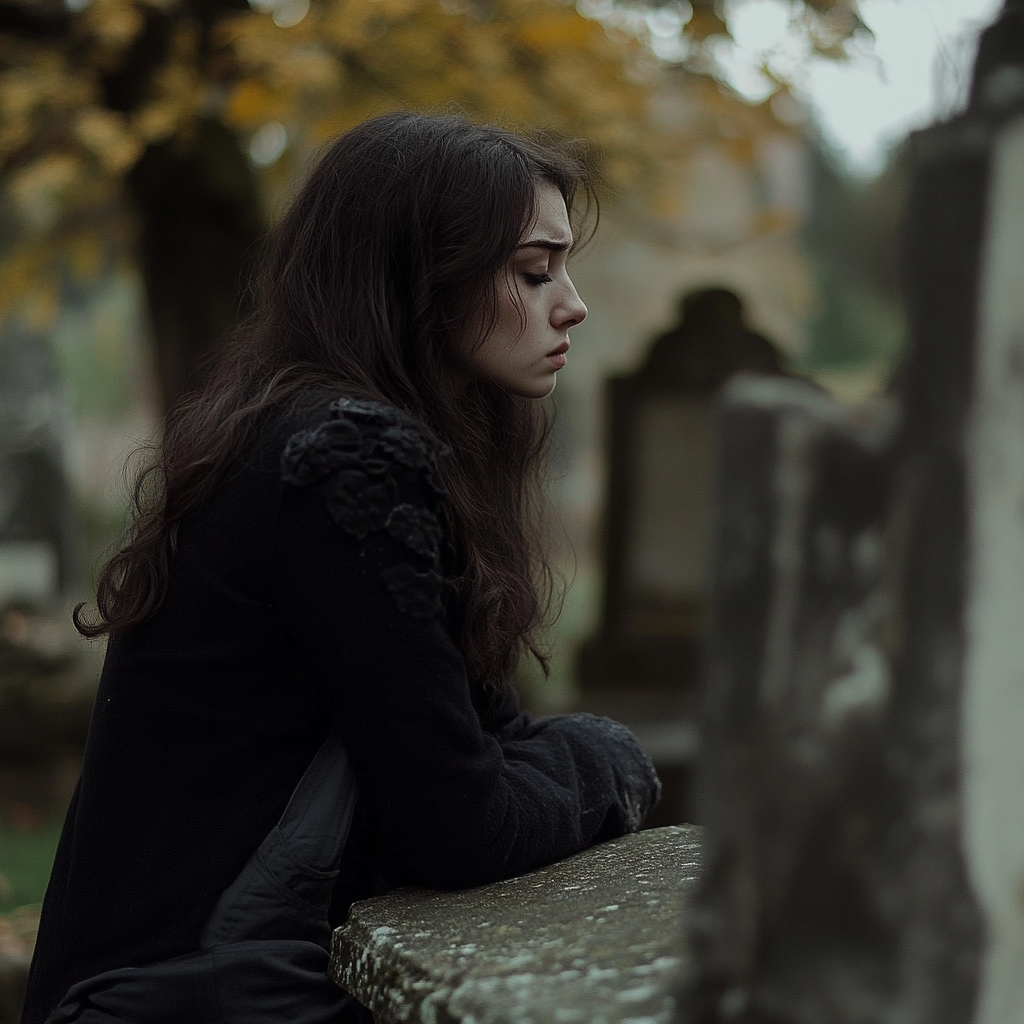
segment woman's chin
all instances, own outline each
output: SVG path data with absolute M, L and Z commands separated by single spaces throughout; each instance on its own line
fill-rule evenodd
M 512 390 L 521 397 L 537 400 L 547 397 L 554 391 L 557 380 L 557 374 L 552 372 L 543 376 Z

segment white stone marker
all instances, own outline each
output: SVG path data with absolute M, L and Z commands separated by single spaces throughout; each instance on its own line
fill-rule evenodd
M 975 1024 L 1022 1024 L 1024 1020 L 1024 118 L 1007 125 L 994 146 L 981 283 L 975 392 L 968 442 L 969 567 L 967 585 L 965 675 L 963 706 L 964 799 L 964 842 L 969 874 L 985 918 L 985 947 Z

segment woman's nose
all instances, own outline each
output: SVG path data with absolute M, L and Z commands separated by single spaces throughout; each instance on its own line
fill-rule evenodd
M 554 312 L 553 320 L 558 321 L 552 324 L 563 331 L 582 322 L 588 314 L 588 309 L 581 299 L 571 281 L 569 281 L 568 292 L 565 301 L 557 306 Z

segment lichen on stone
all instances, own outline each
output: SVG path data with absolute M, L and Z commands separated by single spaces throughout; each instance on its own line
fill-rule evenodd
M 438 1024 L 442 1021 L 474 1021 L 478 1024 L 669 1024 L 675 1018 L 675 993 L 688 968 L 689 954 L 683 942 L 684 916 L 700 862 L 700 831 L 691 825 L 650 830 L 611 841 L 527 875 L 463 891 L 446 892 L 424 889 L 402 889 L 353 905 L 347 923 L 334 932 L 331 976 L 372 1011 L 380 1024 Z

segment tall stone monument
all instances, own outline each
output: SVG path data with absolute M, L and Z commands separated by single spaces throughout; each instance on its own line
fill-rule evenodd
M 1024 47 L 1024 1 L 1012 0 L 982 38 L 968 111 L 913 138 L 913 175 L 904 264 L 911 346 L 898 390 L 852 413 L 792 382 L 738 381 L 729 387 L 723 412 L 707 691 L 698 795 L 705 831 L 706 870 L 689 924 L 694 968 L 680 995 L 678 1020 L 687 1024 L 1006 1024 L 1024 1020 L 1024 661 L 1020 651 L 1024 612 Z

